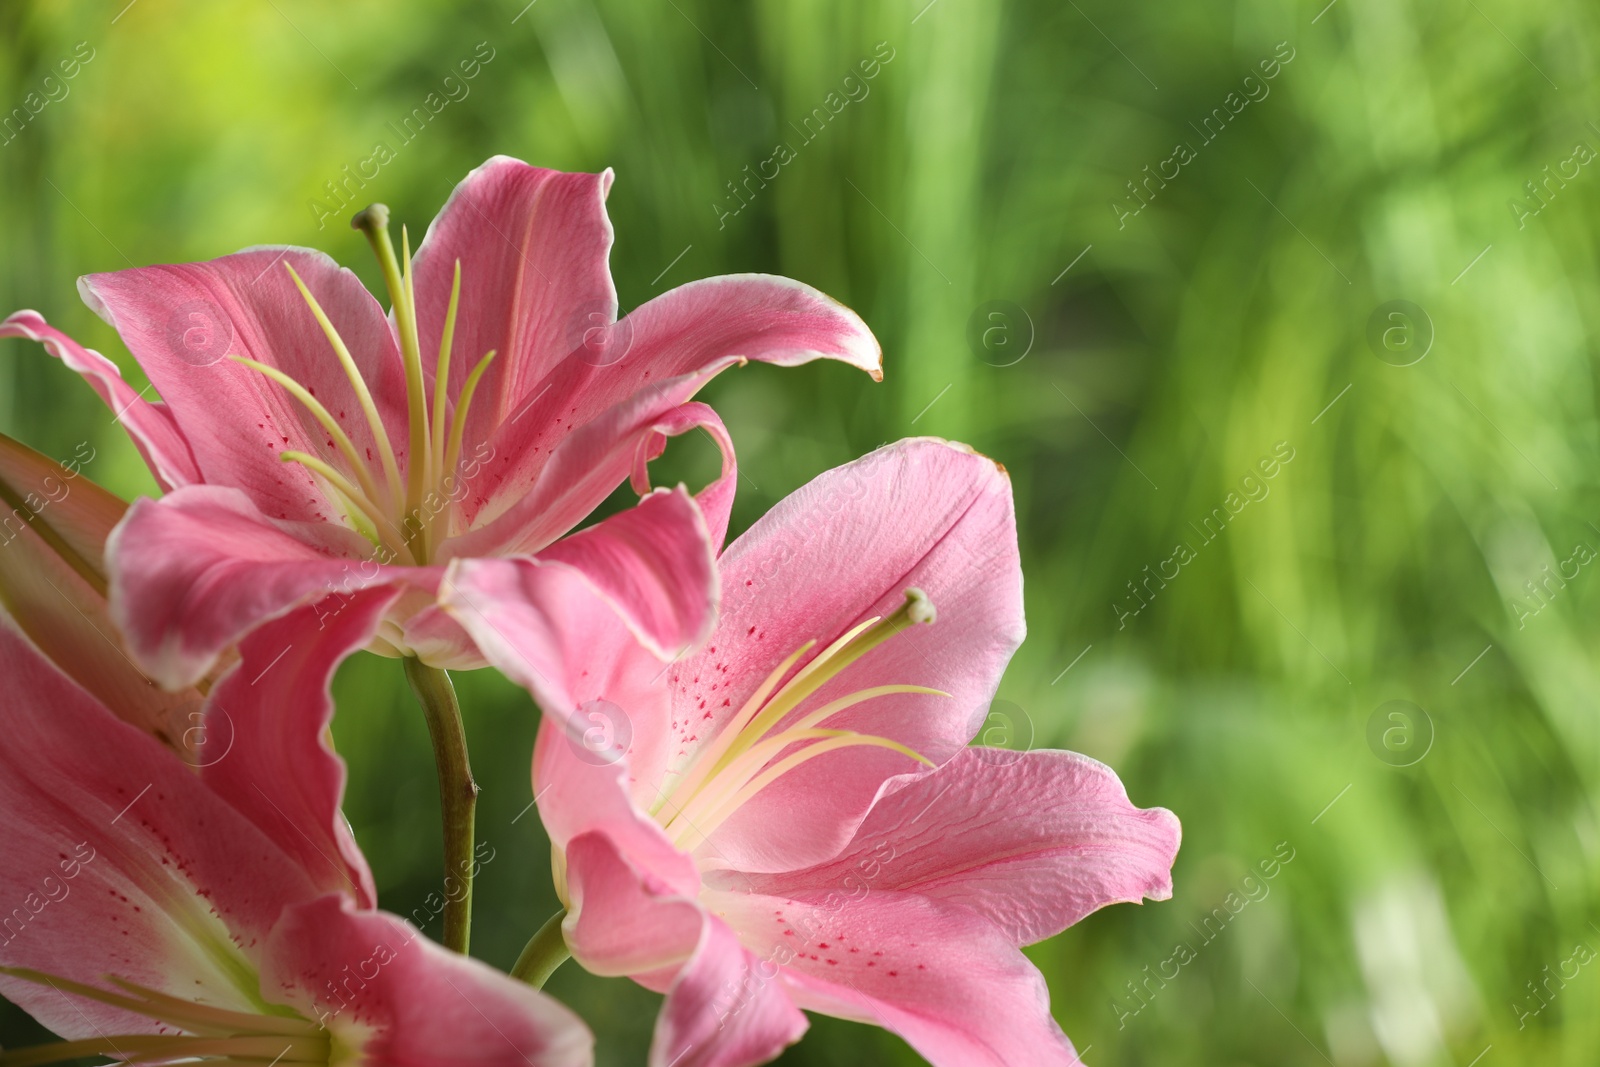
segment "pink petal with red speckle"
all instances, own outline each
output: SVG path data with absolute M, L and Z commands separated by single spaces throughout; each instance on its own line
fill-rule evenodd
M 846 903 L 817 894 L 794 899 L 741 892 L 707 893 L 706 907 L 725 916 L 750 954 L 782 964 L 785 985 L 801 1008 L 881 1026 L 901 1036 L 935 1067 L 1080 1067 L 1073 1047 L 1051 1015 L 1044 978 L 997 927 L 965 908 L 907 893 L 874 890 L 862 899 Z
M 331 459 L 337 455 L 321 427 L 280 385 L 225 356 L 243 356 L 280 369 L 309 389 L 338 420 L 360 453 L 371 449 L 375 443 L 352 386 L 312 312 L 285 268 L 293 267 L 338 330 L 367 383 L 404 472 L 407 417 L 401 364 L 395 336 L 379 305 L 354 274 L 316 250 L 264 246 L 200 263 L 147 267 L 86 276 L 79 282 L 83 300 L 118 332 L 163 399 L 199 470 L 197 481 L 241 489 L 270 517 L 298 521 L 332 520 L 336 514 L 320 483 L 303 467 L 283 463 L 278 455 L 287 448 Z
M 923 589 L 937 610 L 937 622 L 907 629 L 826 684 L 787 720 L 845 694 L 880 684 L 915 684 L 951 694 L 885 696 L 858 705 L 830 719 L 826 726 L 893 738 L 938 764 L 960 752 L 981 724 L 1007 661 L 1024 636 L 1022 581 L 1009 479 L 993 461 L 959 445 L 933 439 L 902 440 L 820 476 L 778 504 L 725 551 L 719 561 L 724 591 L 719 625 L 707 648 L 672 671 L 674 728 L 689 755 L 707 742 L 781 660 L 813 638 L 820 649 L 859 622 L 898 611 L 910 586 Z M 903 755 L 880 748 L 854 747 L 821 756 L 781 777 L 732 816 L 703 847 L 715 864 L 747 871 L 788 871 L 825 860 L 843 848 L 887 782 L 925 769 Z
M 249 818 L 212 792 L 190 766 L 154 739 L 118 719 L 61 674 L 10 628 L 0 623 L 0 658 L 7 680 L 0 697 L 0 824 L 6 827 L 6 861 L 0 865 L 0 899 L 13 906 L 0 923 L 0 962 L 96 985 L 107 972 L 168 993 L 245 1011 L 256 1011 L 254 983 L 240 984 L 255 971 L 264 941 L 285 905 L 317 894 L 314 879 Z M 0 991 L 54 1031 L 69 1037 L 149 1029 L 149 1023 L 95 1002 L 76 1002 L 32 983 L 0 977 Z

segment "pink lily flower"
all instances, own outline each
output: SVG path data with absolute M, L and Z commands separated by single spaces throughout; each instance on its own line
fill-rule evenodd
M 23 310 L 0 324 L 0 336 L 31 337 L 87 378 L 128 430 L 167 495 L 134 504 L 110 545 L 111 602 L 134 660 L 168 689 L 192 684 L 250 628 L 302 604 L 381 585 L 405 588 L 374 642 L 376 652 L 409 654 L 408 618 L 432 601 L 445 564 L 456 558 L 545 556 L 575 565 L 625 612 L 641 640 L 670 656 L 705 637 L 715 613 L 706 526 L 720 544 L 735 473 L 731 447 L 716 413 L 691 398 L 716 373 L 750 359 L 791 366 L 821 357 L 840 359 L 880 378 L 881 350 L 860 317 L 804 284 L 765 275 L 737 275 L 692 282 L 647 302 L 620 321 L 607 261 L 613 232 L 603 206 L 613 175 L 561 174 L 498 156 L 471 173 L 455 190 L 411 260 L 408 238 L 396 257 L 381 204 L 357 215 L 383 267 L 393 311 L 388 318 L 355 276 L 315 250 L 256 248 L 207 262 L 90 275 L 79 282 L 84 301 L 117 330 L 163 400 L 153 403 L 124 383 L 115 365 Z M 683 490 L 652 495 L 640 509 L 559 541 L 631 474 L 637 479 L 671 436 L 703 426 L 724 451 L 724 474 L 701 494 L 704 517 Z M 458 668 L 483 665 L 464 633 L 433 635 L 429 663 Z
M 0 438 L 0 493 L 16 523 L 0 553 L 0 775 L 0 822 L 7 834 L 0 886 L 0 992 L 66 1040 L 0 1053 L 2 1067 L 30 1067 L 93 1055 L 146 1064 L 194 1061 L 294 1065 L 589 1065 L 593 1040 L 579 1020 L 555 1001 L 479 963 L 434 945 L 404 920 L 373 909 L 372 877 L 338 809 L 346 770 L 324 739 L 332 707 L 327 685 L 338 662 L 371 639 L 397 592 L 362 591 L 320 632 L 312 607 L 300 608 L 247 636 L 233 665 L 202 693 L 165 694 L 133 670 L 108 622 L 99 567 L 102 541 L 123 510 L 121 502 L 36 454 Z
M 1181 828 L 1168 810 L 1134 808 L 1113 770 L 1073 752 L 970 748 L 1008 659 L 1024 636 L 1021 577 L 1009 483 L 1001 467 L 961 446 L 926 438 L 899 442 L 820 477 L 782 502 L 721 555 L 722 616 L 705 649 L 664 669 L 570 568 L 541 561 L 463 561 L 446 581 L 442 599 L 497 666 L 532 691 L 545 711 L 532 767 L 535 795 L 553 844 L 566 947 L 592 973 L 626 976 L 667 995 L 651 1046 L 651 1067 L 740 1067 L 769 1060 L 807 1029 L 801 1008 L 890 1028 L 939 1067 L 1028 1067 L 1077 1064 L 1076 1053 L 1051 1016 L 1044 980 L 1018 948 L 1053 935 L 1109 902 L 1167 899 Z

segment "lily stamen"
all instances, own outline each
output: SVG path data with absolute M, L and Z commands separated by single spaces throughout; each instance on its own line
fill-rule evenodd
M 691 851 L 709 838 L 714 831 L 745 803 L 781 776 L 816 757 L 841 748 L 861 746 L 883 747 L 897 752 L 921 763 L 931 769 L 936 766 L 932 761 L 899 742 L 881 736 L 860 734 L 852 731 L 807 731 L 826 737 L 780 761 L 742 787 L 738 792 L 715 807 L 699 823 L 682 816 L 684 826 L 676 831 L 668 829 L 678 847 Z
M 820 727 L 829 719 L 866 700 L 897 694 L 949 695 L 927 687 L 897 684 L 873 687 L 840 697 L 813 711 L 780 732 L 773 732 L 781 721 L 821 687 L 868 652 L 911 625 L 935 620 L 933 605 L 919 589 L 907 589 L 905 605 L 891 617 L 867 619 L 833 642 L 780 687 L 780 680 L 815 642 L 808 642 L 775 668 L 705 750 L 701 752 L 677 786 L 662 797 L 653 810 L 669 835 L 682 847 L 692 850 L 739 808 L 777 778 L 816 757 L 848 746 L 885 747 L 932 767 L 931 761 L 901 743 L 885 737 Z M 795 743 L 805 746 L 772 764 L 774 760 Z M 663 818 L 662 808 L 672 808 Z
M 388 488 L 398 502 L 402 488 L 397 459 L 389 440 L 387 429 L 372 397 L 369 389 L 347 346 L 323 310 L 290 264 L 285 263 L 285 267 L 328 339 L 355 393 L 357 401 L 365 416 L 371 433 L 378 446 Z
M 466 427 L 468 411 L 480 381 L 496 354 L 496 350 L 491 350 L 482 357 L 469 374 L 462 387 L 452 421 L 448 448 L 446 452 L 445 470 L 453 472 L 459 462 Z
M 218 1063 L 262 1063 L 270 1060 L 280 1065 L 327 1065 L 331 1059 L 331 1042 L 326 1029 L 300 1016 L 246 1013 L 189 1001 L 112 976 L 106 979 L 124 992 L 114 992 L 28 968 L 0 967 L 0 973 L 124 1010 L 185 1031 L 179 1034 L 123 1034 L 57 1042 L 0 1052 L 0 1067 L 41 1067 L 91 1055 L 109 1056 L 129 1064 L 204 1057 Z
M 460 302 L 461 264 L 457 261 L 436 364 L 431 410 L 422 367 L 411 253 L 407 230 L 402 226 L 402 255 L 397 258 L 387 231 L 388 214 L 386 206 L 376 203 L 356 215 L 351 226 L 366 233 L 382 268 L 393 304 L 395 325 L 406 381 L 410 443 L 407 475 L 402 479 L 396 453 L 382 417 L 346 343 L 292 265 L 284 266 L 322 329 L 351 384 L 377 446 L 384 476 L 382 486 L 346 431 L 313 393 L 280 369 L 237 354 L 229 358 L 267 377 L 291 394 L 317 422 L 350 471 L 341 471 L 324 459 L 299 450 L 284 450 L 281 459 L 301 464 L 324 481 L 341 504 L 351 525 L 393 560 L 425 564 L 437 546 L 452 535 L 453 510 L 428 503 L 437 492 L 446 491 L 446 481 L 459 463 L 471 401 L 495 353 L 492 349 L 479 360 L 465 380 L 452 414 L 448 394 L 454 336 Z
M 439 485 L 447 472 L 454 468 L 446 462 L 447 448 L 447 425 L 448 389 L 454 338 L 461 288 L 461 265 L 458 259 L 454 265 L 452 286 L 441 336 L 440 347 L 436 364 L 431 426 L 430 430 L 432 447 L 429 458 L 433 468 L 430 484 Z M 440 509 L 441 513 L 434 520 L 445 519 L 444 509 Z
M 364 232 L 380 263 L 391 298 L 405 376 L 410 432 L 409 469 L 406 483 L 405 510 L 408 515 L 418 513 L 427 485 L 430 449 L 427 404 L 414 301 L 408 237 L 403 226 L 404 265 L 398 260 L 388 233 L 388 208 L 382 204 L 372 204 L 352 218 L 352 227 Z M 425 541 L 424 529 L 420 528 L 407 539 Z

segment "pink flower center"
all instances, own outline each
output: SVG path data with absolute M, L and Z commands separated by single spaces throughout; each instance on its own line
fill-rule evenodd
M 784 677 L 816 642 L 807 642 L 778 665 L 710 743 L 693 758 L 651 811 L 675 844 L 687 851 L 693 851 L 745 803 L 786 773 L 826 753 L 853 746 L 885 747 L 931 767 L 931 761 L 891 738 L 825 727 L 824 722 L 866 700 L 896 694 L 949 695 L 938 690 L 907 684 L 878 685 L 841 696 L 779 728 L 786 718 L 825 684 L 874 648 L 912 626 L 935 621 L 935 609 L 921 589 L 907 589 L 905 605 L 889 618 L 873 617 L 845 633 L 785 682 Z
M 442 540 L 452 535 L 451 521 L 456 509 L 436 502 L 454 499 L 449 491 L 458 468 L 469 406 L 479 382 L 496 353 L 492 350 L 480 359 L 466 379 L 447 425 L 448 389 L 454 330 L 460 298 L 461 271 L 458 259 L 435 371 L 431 412 L 423 368 L 408 234 L 402 226 L 402 258 L 397 260 L 387 229 L 387 207 L 376 203 L 356 216 L 351 225 L 365 232 L 382 267 L 392 303 L 406 383 L 409 430 L 408 470 L 404 480 L 385 424 L 345 342 L 292 266 L 284 265 L 327 338 L 352 387 L 379 452 L 377 464 L 363 457 L 335 418 L 309 390 L 277 368 L 241 356 L 230 357 L 270 378 L 297 399 L 324 429 L 343 462 L 339 464 L 294 449 L 281 452 L 282 460 L 305 465 L 327 485 L 331 499 L 341 507 L 350 525 L 374 543 L 381 560 L 425 564 Z

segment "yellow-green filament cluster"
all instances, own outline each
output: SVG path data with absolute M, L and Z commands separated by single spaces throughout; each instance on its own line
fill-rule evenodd
M 348 470 L 341 470 L 324 458 L 296 450 L 282 451 L 282 460 L 301 464 L 318 476 L 339 500 L 352 526 L 373 542 L 383 560 L 424 564 L 450 531 L 452 508 L 428 499 L 447 485 L 459 461 L 470 401 L 495 352 L 485 354 L 466 379 L 451 416 L 448 395 L 452 347 L 460 297 L 461 269 L 457 261 L 437 362 L 430 408 L 420 345 L 416 299 L 408 234 L 402 226 L 402 255 L 397 257 L 388 233 L 388 210 L 376 203 L 356 215 L 351 225 L 365 233 L 380 264 L 391 300 L 406 386 L 409 431 L 408 470 L 402 480 L 396 452 L 370 391 L 349 350 L 321 306 L 291 265 L 284 266 L 324 333 L 350 384 L 378 450 L 379 472 L 360 453 L 336 419 L 310 391 L 277 368 L 238 355 L 231 358 L 269 378 L 293 396 L 325 431 Z
M 183 1031 L 171 1034 L 98 1034 L 92 1038 L 57 1042 L 0 1052 L 0 1067 L 41 1067 L 89 1056 L 107 1056 L 128 1064 L 160 1063 L 196 1059 L 222 1064 L 274 1064 L 278 1067 L 305 1067 L 330 1063 L 332 1043 L 326 1029 L 298 1015 L 270 1015 L 239 1012 L 181 999 L 112 976 L 106 979 L 122 992 L 113 992 L 31 969 L 0 967 L 0 974 L 52 988 L 57 992 L 93 1000 Z
M 897 694 L 949 695 L 937 690 L 914 685 L 894 684 L 866 688 L 838 698 L 806 714 L 779 731 L 777 726 L 820 688 L 867 653 L 914 624 L 934 622 L 934 606 L 919 589 L 907 589 L 905 604 L 892 617 L 868 619 L 836 640 L 784 683 L 784 677 L 816 643 L 808 642 L 779 664 L 652 809 L 673 842 L 686 849 L 696 848 L 745 803 L 777 779 L 818 756 L 847 747 L 870 746 L 886 748 L 932 767 L 931 761 L 904 745 L 889 738 L 824 727 L 824 722 L 866 700 Z M 795 745 L 801 746 L 786 756 L 781 754 Z

